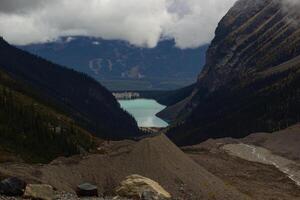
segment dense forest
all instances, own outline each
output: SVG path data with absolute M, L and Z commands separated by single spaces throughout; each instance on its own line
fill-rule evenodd
M 80 151 L 89 151 L 95 149 L 99 140 L 95 138 L 90 134 L 77 126 L 73 120 L 51 108 L 30 97 L 25 94 L 18 91 L 22 88 L 21 84 L 13 80 L 6 74 L 0 71 L 0 139 L 0 153 L 9 152 L 22 159 L 28 162 L 47 162 L 59 156 L 68 156 L 80 153 Z M 28 88 L 22 91 L 28 90 Z
M 169 106 L 173 105 L 189 96 L 192 92 L 194 89 L 195 85 L 193 84 L 186 87 L 175 90 L 165 91 L 132 91 L 134 92 L 138 92 L 140 95 L 140 97 L 145 98 L 154 99 L 161 104 L 168 106 Z
M 14 79 L 20 81 L 38 93 L 41 99 L 46 100 L 61 109 L 75 120 L 79 125 L 93 133 L 100 138 L 115 139 L 120 139 L 138 136 L 140 133 L 134 118 L 125 111 L 121 109 L 119 104 L 109 91 L 104 88 L 96 81 L 86 75 L 74 71 L 47 61 L 41 58 L 32 55 L 16 48 L 10 45 L 2 39 L 0 39 L 0 63 L 1 69 L 10 75 Z

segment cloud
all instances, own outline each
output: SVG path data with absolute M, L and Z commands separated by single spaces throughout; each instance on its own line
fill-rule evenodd
M 0 5 L 0 34 L 11 43 L 20 45 L 50 41 L 55 40 L 61 36 L 80 35 L 96 37 L 100 37 L 106 39 L 118 39 L 127 41 L 133 45 L 150 47 L 154 47 L 161 38 L 174 38 L 178 47 L 183 48 L 193 48 L 209 42 L 213 38 L 215 29 L 219 21 L 226 13 L 236 0 L 127 0 L 21 0 L 1 0 Z
M 296 27 L 299 27 L 300 25 L 300 21 L 299 23 L 300 17 L 300 0 L 282 0 L 281 3 L 283 8 L 283 12 L 287 12 L 288 14 L 286 19 L 288 23 L 290 23 Z
M 177 46 L 183 48 L 196 47 L 200 44 L 204 44 L 210 42 L 214 35 L 214 32 L 218 23 L 221 19 L 226 13 L 229 9 L 234 4 L 235 0 L 208 0 L 204 1 L 198 0 L 177 0 L 172 2 L 179 7 L 180 12 L 181 7 L 185 11 L 183 15 L 179 12 L 175 12 L 175 16 L 177 13 L 177 20 L 174 20 L 172 24 L 165 29 L 165 34 L 175 38 Z
M 28 10 L 37 8 L 47 2 L 44 0 L 25 0 L 27 1 L 21 0 L 1 0 L 0 12 L 10 13 L 11 12 L 21 12 L 27 10 L 28 12 Z

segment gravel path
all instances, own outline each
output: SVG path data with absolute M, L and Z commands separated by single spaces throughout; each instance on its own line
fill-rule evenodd
M 223 149 L 227 151 L 230 155 L 236 156 L 249 161 L 262 163 L 265 164 L 272 165 L 274 166 L 284 173 L 299 186 L 300 186 L 300 164 L 296 162 L 277 155 L 275 155 L 270 151 L 264 148 L 246 144 L 241 143 L 239 144 L 228 144 L 223 146 Z
M 111 200 L 115 199 L 113 197 L 109 198 L 110 197 L 105 198 L 99 197 L 98 198 L 94 197 L 88 198 L 78 198 L 75 194 L 64 192 L 60 192 L 56 194 L 56 200 Z M 0 200 L 23 200 L 23 198 L 19 197 L 14 197 L 0 196 Z M 127 198 L 122 199 L 118 198 L 117 200 L 131 200 L 129 199 L 125 199 Z
M 74 193 L 62 192 L 56 192 L 56 200 L 111 200 L 114 198 L 104 198 L 100 197 L 96 198 L 97 197 L 85 198 L 78 198 L 77 195 L 73 194 Z M 0 196 L 0 200 L 23 200 L 23 198 L 21 197 L 14 197 Z M 125 199 L 123 200 L 127 200 L 129 199 Z M 120 200 L 119 198 L 118 200 Z

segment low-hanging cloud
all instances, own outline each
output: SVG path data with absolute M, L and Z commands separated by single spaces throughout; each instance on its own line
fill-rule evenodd
M 282 0 L 281 3 L 283 7 L 283 12 L 288 12 L 289 14 L 287 20 L 293 24 L 293 25 L 297 27 L 300 26 L 300 0 Z
M 178 47 L 183 48 L 193 48 L 209 42 L 213 38 L 215 29 L 219 20 L 223 17 L 236 0 L 208 0 L 204 1 L 200 0 L 25 0 L 0 0 L 0 34 L 11 43 L 19 45 L 57 40 L 61 36 L 80 35 L 95 37 L 100 37 L 106 39 L 118 39 L 127 41 L 133 45 L 150 47 L 154 47 L 161 38 L 174 38 Z

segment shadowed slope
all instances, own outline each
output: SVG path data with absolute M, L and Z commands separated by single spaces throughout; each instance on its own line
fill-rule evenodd
M 300 15 L 292 9 L 285 9 L 279 0 L 239 0 L 220 22 L 216 31 L 216 35 L 207 52 L 207 61 L 203 71 L 199 76 L 197 84 L 184 106 L 177 106 L 178 110 L 172 111 L 177 119 L 183 119 L 180 125 L 169 130 L 167 135 L 179 145 L 196 144 L 209 138 L 230 137 L 243 137 L 253 132 L 278 130 L 298 122 L 300 118 L 300 64 L 299 60 L 300 50 L 300 27 L 293 22 L 300 20 Z M 160 116 L 169 116 L 167 113 Z
M 11 46 L 2 39 L 0 39 L 0 62 L 1 68 L 5 71 L 13 78 L 22 82 L 35 90 L 45 99 L 55 103 L 61 107 L 81 125 L 100 137 L 104 137 L 114 139 L 120 139 L 139 135 L 139 131 L 136 123 L 133 118 L 120 108 L 120 106 L 111 93 L 94 80 L 85 75 L 49 62 L 43 59 L 37 57 Z

